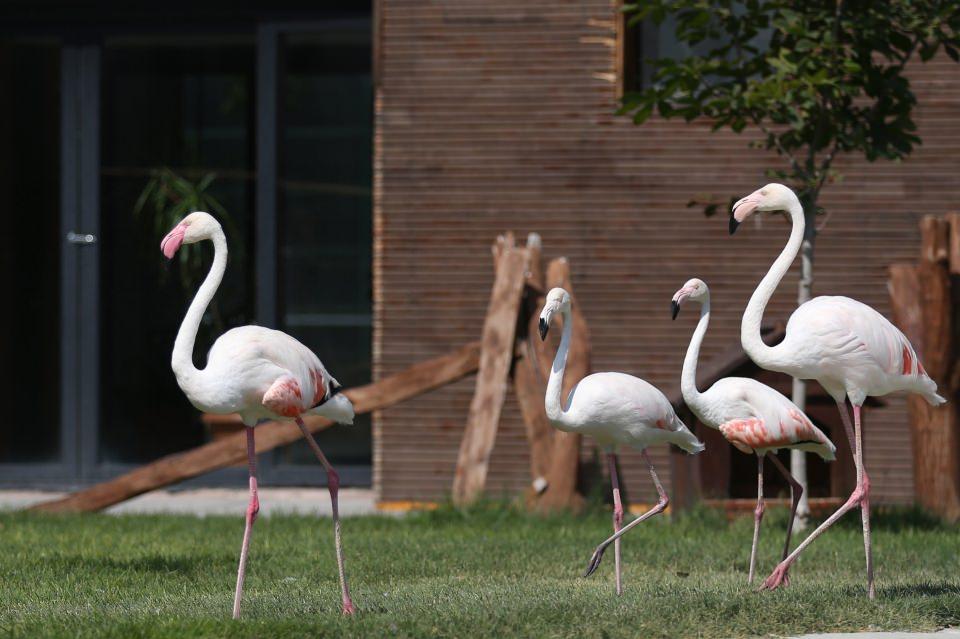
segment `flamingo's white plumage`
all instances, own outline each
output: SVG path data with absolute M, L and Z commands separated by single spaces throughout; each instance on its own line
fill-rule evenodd
M 805 229 L 804 211 L 796 194 L 786 186 L 774 182 L 735 202 L 730 223 L 731 235 L 745 219 L 758 211 L 787 211 L 792 222 L 792 230 L 788 242 L 751 297 L 742 319 L 741 342 L 748 355 L 762 368 L 783 372 L 798 378 L 817 380 L 836 402 L 851 444 L 857 469 L 857 486 L 850 498 L 788 556 L 764 582 L 764 588 L 776 588 L 783 582 L 790 565 L 811 542 L 845 513 L 857 505 L 861 506 L 866 560 L 868 597 L 874 597 L 873 571 L 870 532 L 869 481 L 863 463 L 860 409 L 866 398 L 901 391 L 917 393 L 934 406 L 946 401 L 937 394 L 937 385 L 925 372 L 913 347 L 900 330 L 874 309 L 851 298 L 840 296 L 817 297 L 801 305 L 789 319 L 784 340 L 776 346 L 767 346 L 761 339 L 760 326 L 764 309 L 801 248 Z M 847 398 L 852 405 L 855 420 L 852 427 L 845 403 Z
M 719 380 L 701 394 L 696 385 L 696 373 L 700 349 L 710 322 L 710 290 L 702 279 L 694 278 L 686 282 L 672 297 L 672 316 L 676 318 L 682 304 L 688 299 L 701 305 L 701 315 L 686 353 L 681 376 L 681 392 L 686 404 L 702 423 L 709 427 L 718 429 L 731 444 L 743 452 L 756 454 L 758 458 L 758 495 L 748 577 L 748 584 L 753 582 L 760 526 L 765 510 L 763 492 L 763 462 L 768 452 L 771 461 L 791 485 L 792 506 L 782 557 L 787 558 L 794 517 L 803 488 L 775 456 L 780 448 L 796 448 L 816 453 L 826 460 L 835 460 L 835 446 L 792 401 L 776 390 L 754 379 L 730 376 Z
M 294 419 L 327 472 L 334 521 L 336 553 L 344 613 L 351 614 L 354 610 L 344 571 L 337 501 L 339 479 L 302 420 L 303 414 L 318 414 L 340 423 L 352 423 L 354 412 L 351 402 L 339 392 L 340 386 L 312 351 L 294 338 L 282 332 L 259 326 L 245 326 L 232 329 L 218 338 L 210 350 L 203 370 L 195 367 L 193 359 L 194 344 L 202 317 L 221 282 L 227 264 L 227 241 L 220 224 L 208 213 L 196 212 L 187 216 L 166 235 L 160 249 L 169 260 L 182 245 L 210 239 L 214 246 L 214 259 L 211 269 L 191 303 L 175 340 L 171 362 L 178 384 L 193 405 L 201 411 L 212 413 L 239 413 L 246 427 L 248 460 L 250 475 L 250 497 L 238 571 L 233 613 L 235 618 L 239 616 L 246 564 L 252 528 L 259 509 L 256 474 L 254 425 L 261 419 Z
M 573 325 L 570 294 L 562 288 L 554 288 L 548 293 L 539 321 L 541 338 L 545 338 L 554 317 L 559 314 L 564 321 L 561 342 L 555 357 L 546 391 L 545 408 L 550 423 L 559 430 L 592 436 L 607 452 L 613 489 L 614 507 L 614 534 L 596 549 L 586 573 L 591 574 L 599 565 L 603 553 L 610 543 L 615 543 L 616 584 L 618 594 L 622 593 L 619 540 L 627 530 L 665 509 L 669 501 L 646 451 L 650 445 L 671 443 L 691 453 L 701 452 L 705 447 L 681 421 L 664 394 L 642 379 L 619 372 L 592 373 L 574 386 L 564 402 L 562 396 L 562 380 L 572 337 Z M 621 502 L 615 450 L 618 445 L 627 445 L 641 450 L 659 494 L 658 504 L 621 529 L 623 510 Z

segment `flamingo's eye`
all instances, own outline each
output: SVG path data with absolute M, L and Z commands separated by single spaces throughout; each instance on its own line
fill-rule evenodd
M 768 193 L 764 190 L 761 190 L 761 194 L 762 196 L 766 196 L 767 194 Z

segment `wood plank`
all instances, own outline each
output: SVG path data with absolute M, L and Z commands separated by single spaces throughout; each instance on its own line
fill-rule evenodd
M 481 352 L 475 392 L 471 403 L 461 444 L 453 484 L 453 501 L 459 505 L 466 505 L 476 500 L 482 493 L 485 485 L 489 462 L 503 406 L 514 349 L 514 343 L 528 257 L 525 250 L 505 245 L 499 248 L 500 253 L 495 280 L 485 318 L 481 343 Z
M 79 491 L 60 499 L 35 505 L 31 510 L 50 512 L 86 512 L 100 510 L 146 492 L 160 488 L 246 460 L 246 434 L 242 432 L 181 453 L 169 455 L 116 478 Z M 458 380 L 476 371 L 480 357 L 480 342 L 472 342 L 450 353 L 414 365 L 405 370 L 373 383 L 342 392 L 353 402 L 357 415 L 384 408 Z M 277 447 L 295 442 L 303 436 L 294 422 L 264 422 L 256 427 L 257 451 L 262 453 Z M 311 432 L 317 432 L 333 425 L 330 421 L 317 416 L 308 416 L 304 420 Z
M 547 488 L 537 504 L 537 509 L 545 512 L 562 509 L 581 510 L 585 501 L 577 491 L 580 451 L 582 437 L 578 434 L 556 431 L 547 478 Z M 546 288 L 562 287 L 570 293 L 572 300 L 573 335 L 565 372 L 562 396 L 567 397 L 572 387 L 590 372 L 591 360 L 590 332 L 572 287 L 569 262 L 566 258 L 556 258 L 549 263 L 546 276 Z M 560 333 L 562 328 L 558 326 L 553 332 Z M 546 360 L 547 367 L 550 360 Z

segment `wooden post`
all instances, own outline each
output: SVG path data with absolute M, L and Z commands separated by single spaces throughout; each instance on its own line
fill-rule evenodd
M 889 288 L 895 319 L 915 347 L 928 374 L 937 382 L 939 394 L 951 400 L 957 396 L 956 345 L 953 336 L 957 323 L 949 266 L 960 266 L 960 216 L 952 215 L 945 219 L 926 215 L 921 221 L 921 257 L 918 264 L 895 264 L 889 268 Z M 909 395 L 908 402 L 911 425 L 915 499 L 923 507 L 950 521 L 960 520 L 960 447 L 958 411 L 954 401 L 935 408 L 916 395 Z
M 585 501 L 577 491 L 581 437 L 577 434 L 555 431 L 550 465 L 547 474 L 547 490 L 537 503 L 538 510 L 545 511 L 561 509 L 581 510 Z M 574 323 L 571 348 L 567 360 L 562 396 L 566 398 L 573 386 L 590 372 L 591 347 L 589 330 L 571 285 L 569 264 L 566 258 L 556 258 L 549 263 L 546 278 L 546 291 L 556 287 L 564 287 L 573 297 L 572 318 Z M 548 371 L 552 357 L 542 360 Z M 559 325 L 554 332 L 561 333 Z
M 506 391 L 514 350 L 516 329 L 528 258 L 528 251 L 504 244 L 493 248 L 497 261 L 496 276 L 484 323 L 476 388 L 470 408 L 458 458 L 453 485 L 453 501 L 458 505 L 466 505 L 476 500 L 482 493 L 485 485 L 490 455 L 494 444 Z
M 513 378 L 515 392 L 525 425 L 528 442 L 531 467 L 531 483 L 535 494 L 542 493 L 547 487 L 547 479 L 554 440 L 554 432 L 547 419 L 544 404 L 545 387 L 538 375 L 531 353 L 532 349 L 529 342 L 525 340 L 518 343 L 518 357 L 514 365 Z
M 671 512 L 674 513 L 689 510 L 702 499 L 700 455 L 692 455 L 675 446 L 669 446 L 669 456 L 671 468 Z M 688 407 L 683 407 L 679 415 L 686 425 L 692 430 L 695 425 L 696 419 Z M 728 458 L 730 446 L 726 446 Z
M 950 275 L 960 275 L 960 212 L 951 212 L 946 215 L 946 220 L 949 227 L 948 256 Z
M 100 510 L 152 490 L 160 488 L 246 460 L 246 434 L 241 432 L 187 451 L 170 455 L 116 478 L 77 492 L 60 499 L 36 505 L 30 509 L 48 512 L 86 512 Z M 344 394 L 353 402 L 356 413 L 360 414 L 387 407 L 463 378 L 477 370 L 480 356 L 480 342 L 472 342 L 453 352 L 418 364 L 365 386 L 345 390 Z M 298 427 L 291 421 L 262 423 L 256 427 L 258 454 L 291 443 L 302 437 Z M 332 423 L 318 416 L 307 416 L 304 421 L 313 433 L 326 428 Z M 224 419 L 240 421 L 237 416 L 224 416 Z
M 697 429 L 697 435 L 704 444 L 709 454 L 702 454 L 697 456 L 701 481 L 699 491 L 701 496 L 710 499 L 721 499 L 729 497 L 730 493 L 731 446 L 718 429 L 704 427 Z M 693 419 L 689 422 L 684 421 L 689 426 L 693 426 Z
M 514 389 L 524 422 L 529 448 L 532 492 L 534 496 L 541 494 L 547 486 L 546 477 L 552 450 L 554 432 L 547 419 L 544 405 L 545 377 L 539 369 L 540 359 L 544 357 L 543 343 L 538 336 L 539 313 L 544 303 L 545 295 L 545 284 L 541 253 L 543 248 L 538 234 L 532 232 L 527 239 L 528 262 L 525 277 L 526 284 L 518 327 L 517 341 L 518 357 L 514 364 L 513 377 Z

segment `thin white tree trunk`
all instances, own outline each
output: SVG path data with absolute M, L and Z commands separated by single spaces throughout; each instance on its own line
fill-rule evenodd
M 815 201 L 809 203 L 805 208 L 806 225 L 807 229 L 801 249 L 801 275 L 798 286 L 797 305 L 800 306 L 811 298 L 813 279 L 814 240 L 816 236 L 815 217 Z M 803 492 L 796 513 L 794 526 L 796 530 L 801 531 L 807 528 L 810 512 L 808 499 L 809 495 L 807 475 L 806 452 L 798 450 L 791 450 L 790 465 L 791 473 L 803 487 Z M 799 407 L 801 411 L 805 411 L 807 385 L 805 381 L 794 377 L 792 389 L 792 401 Z

